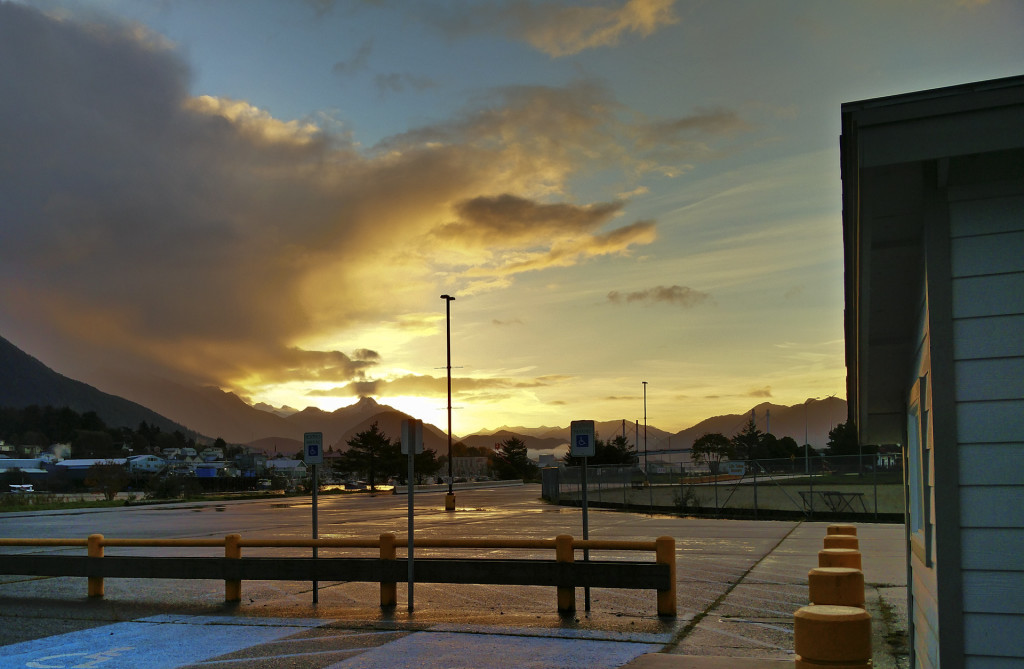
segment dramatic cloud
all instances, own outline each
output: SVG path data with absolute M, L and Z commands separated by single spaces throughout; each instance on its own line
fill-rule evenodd
M 388 351 L 341 353 L 375 342 L 346 343 L 347 332 L 386 323 L 410 333 L 437 332 L 436 315 L 422 315 L 422 294 L 460 282 L 469 293 L 506 285 L 518 273 L 568 266 L 605 255 L 625 254 L 656 239 L 653 220 L 616 225 L 626 202 L 573 202 L 569 183 L 586 170 L 617 170 L 633 178 L 658 165 L 645 146 L 651 130 L 630 123 L 605 88 L 590 81 L 559 87 L 511 87 L 485 92 L 453 119 L 393 136 L 368 151 L 310 121 L 282 121 L 245 101 L 189 95 L 190 69 L 166 42 L 136 26 L 56 20 L 23 5 L 0 3 L 0 288 L 0 332 L 24 341 L 45 333 L 69 373 L 111 365 L 229 388 L 240 393 L 275 382 L 373 383 L 369 373 L 384 368 Z M 580 32 L 579 45 L 593 45 L 629 30 L 644 34 L 666 20 L 671 4 L 631 2 Z M 363 66 L 372 46 L 367 41 L 337 71 L 343 75 Z M 665 127 L 666 143 L 681 138 L 680 151 L 701 128 Z M 689 304 L 703 294 L 674 286 L 686 294 L 647 298 Z
M 405 396 L 421 396 L 444 395 L 447 390 L 447 377 L 443 376 L 413 375 L 412 374 L 390 379 L 383 379 L 356 381 L 329 389 L 309 391 L 308 396 L 315 397 L 356 397 L 368 395 Z M 509 397 L 510 393 L 515 391 L 548 387 L 568 380 L 572 377 L 561 375 L 546 375 L 531 379 L 515 378 L 488 378 L 452 377 L 452 394 L 479 399 L 483 393 L 490 398 Z
M 610 302 L 618 304 L 623 302 L 628 303 L 638 302 L 645 303 L 666 303 L 686 307 L 692 307 L 700 304 L 710 299 L 710 294 L 692 289 L 684 286 L 674 285 L 669 287 L 660 286 L 640 291 L 635 291 L 623 294 L 618 291 L 612 291 L 608 293 L 607 297 Z
M 505 34 L 510 37 L 523 40 L 542 52 L 554 57 L 568 56 L 585 50 L 616 45 L 624 35 L 633 34 L 646 37 L 661 27 L 677 23 L 679 19 L 673 12 L 674 0 L 628 0 L 623 3 L 611 3 L 607 6 L 596 6 L 592 3 L 563 4 L 522 0 L 510 0 L 495 5 L 475 6 L 456 6 L 449 15 L 429 17 L 425 20 L 437 22 L 448 32 L 455 35 L 493 31 L 496 26 L 502 26 Z
M 622 209 L 622 203 L 606 203 L 583 206 L 564 204 L 542 204 L 509 194 L 499 196 L 474 198 L 457 204 L 455 208 L 460 221 L 441 226 L 434 234 L 441 239 L 458 239 L 463 242 L 485 246 L 525 242 L 530 245 L 537 241 L 554 237 L 571 237 L 593 229 L 603 224 Z

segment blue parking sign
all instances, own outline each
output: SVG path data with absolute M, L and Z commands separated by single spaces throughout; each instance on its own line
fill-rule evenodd
M 308 432 L 304 434 L 304 460 L 306 464 L 322 464 L 323 460 L 322 450 L 323 436 L 323 432 Z
M 596 453 L 595 428 L 595 424 L 593 420 L 571 421 L 570 454 L 574 457 L 593 457 Z

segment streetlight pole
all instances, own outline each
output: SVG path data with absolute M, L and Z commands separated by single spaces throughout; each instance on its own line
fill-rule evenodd
M 644 456 L 645 472 L 646 472 L 648 463 L 647 460 L 647 419 L 646 396 L 647 381 L 642 381 L 643 386 L 644 410 Z
M 447 385 L 447 414 L 448 428 L 447 432 L 448 446 L 448 491 L 445 501 L 445 511 L 455 511 L 455 496 L 453 490 L 453 465 L 452 442 L 452 429 L 451 356 L 450 315 L 450 302 L 456 300 L 454 296 L 445 294 L 440 297 L 446 301 L 446 313 Z

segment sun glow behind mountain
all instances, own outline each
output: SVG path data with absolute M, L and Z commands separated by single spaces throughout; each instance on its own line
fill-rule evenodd
M 54 0 L 43 5 L 0 4 L 0 334 L 57 370 L 120 395 L 154 377 L 178 385 L 221 387 L 255 403 L 333 410 L 366 395 L 438 425 L 447 425 L 445 293 L 455 295 L 451 321 L 453 430 L 462 434 L 503 424 L 566 424 L 572 419 L 641 420 L 671 431 L 766 400 L 790 405 L 844 389 L 842 238 L 838 147 L 840 102 L 1016 74 L 1024 57 L 1020 3 L 792 3 L 782 6 L 657 0 L 610 0 L 591 12 L 575 1 L 460 3 L 458 15 L 419 3 L 150 3 Z

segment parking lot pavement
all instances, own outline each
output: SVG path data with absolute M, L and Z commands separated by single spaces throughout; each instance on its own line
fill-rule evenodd
M 697 519 L 591 510 L 591 537 L 639 539 L 668 535 L 676 538 L 679 617 L 670 620 L 657 617 L 653 592 L 593 588 L 591 612 L 583 611 L 583 592 L 577 591 L 577 615 L 565 619 L 555 613 L 553 587 L 416 584 L 416 613 L 405 610 L 405 585 L 399 584 L 399 608 L 387 613 L 376 607 L 379 585 L 372 583 L 321 583 L 319 604 L 311 604 L 309 582 L 244 582 L 242 604 L 225 606 L 221 582 L 107 579 L 106 596 L 98 601 L 85 598 L 85 578 L 0 577 L 0 667 L 279 667 L 470 667 L 489 666 L 558 667 L 703 668 L 783 665 L 792 660 L 792 612 L 807 603 L 806 577 L 822 544 L 826 523 Z M 310 505 L 294 501 L 286 504 L 188 505 L 157 510 L 129 508 L 89 515 L 3 518 L 0 536 L 22 536 L 33 527 L 44 536 L 80 536 L 96 529 L 121 536 L 222 536 L 227 531 L 276 536 L 301 536 Z M 577 531 L 579 509 L 554 508 L 538 500 L 538 491 L 526 486 L 515 490 L 461 492 L 459 513 L 433 510 L 428 495 L 417 515 L 425 536 L 485 536 L 548 537 Z M 870 609 L 876 617 L 876 666 L 900 667 L 888 644 L 900 632 L 900 592 L 905 593 L 901 525 L 859 525 Z M 333 500 L 321 517 L 321 532 L 352 537 L 404 528 L 402 499 Z

